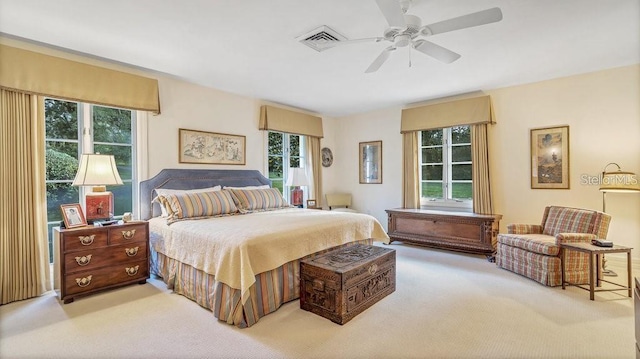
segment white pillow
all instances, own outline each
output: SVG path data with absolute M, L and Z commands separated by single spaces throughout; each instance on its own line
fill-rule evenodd
M 224 189 L 228 189 L 245 190 L 265 189 L 272 188 L 268 185 L 259 185 L 257 186 L 249 186 L 239 187 L 229 186 L 225 186 Z
M 157 195 L 152 201 L 152 203 L 156 202 L 159 203 L 161 209 L 162 217 L 166 217 L 169 215 L 169 211 L 165 205 L 164 201 L 160 198 L 168 195 L 180 195 L 186 193 L 194 193 L 209 192 L 220 191 L 222 188 L 222 186 L 218 185 L 213 187 L 196 189 L 186 190 L 168 189 L 162 188 L 158 188 L 154 189 Z

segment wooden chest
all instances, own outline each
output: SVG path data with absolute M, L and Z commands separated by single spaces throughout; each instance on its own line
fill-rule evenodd
M 441 211 L 417 209 L 388 209 L 388 234 L 392 242 L 396 240 L 437 248 L 486 255 L 489 260 L 493 262 L 497 244 L 497 235 L 499 231 L 499 223 L 502 216 L 498 214 L 486 215 L 464 212 Z
M 301 277 L 300 300 L 300 308 L 315 313 L 341 325 L 347 322 L 387 295 L 395 291 L 396 285 L 396 261 L 395 250 L 369 245 L 358 244 L 351 246 L 331 251 L 317 257 L 301 261 L 300 273 Z
M 85 227 L 70 229 L 64 229 L 54 228 L 54 285 L 64 303 L 70 303 L 77 297 L 90 294 L 104 289 L 113 288 L 134 283 L 144 284 L 149 277 L 148 222 L 135 222 L 118 225 L 114 225 L 103 227 Z

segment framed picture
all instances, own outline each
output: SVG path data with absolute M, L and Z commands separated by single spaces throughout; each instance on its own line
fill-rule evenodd
M 382 141 L 374 141 L 370 142 L 359 142 L 359 183 L 364 184 L 382 184 Z
M 179 163 L 211 164 L 245 165 L 246 157 L 246 137 L 241 135 L 235 135 L 209 132 L 185 129 L 179 129 Z
M 311 199 L 307 200 L 307 208 L 310 209 L 316 209 L 317 207 L 317 203 L 315 199 Z
M 83 226 L 87 226 L 87 222 L 84 216 L 82 209 L 80 204 L 64 204 L 60 206 L 64 222 L 66 228 L 71 228 Z
M 559 127 L 540 128 L 530 130 L 531 162 L 531 189 L 570 189 L 569 172 L 569 126 L 557 126 Z

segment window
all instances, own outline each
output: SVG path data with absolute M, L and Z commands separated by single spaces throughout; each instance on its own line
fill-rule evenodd
M 430 130 L 420 132 L 420 160 L 421 206 L 472 208 L 472 164 L 471 153 L 470 126 L 458 126 L 449 128 Z
M 133 212 L 136 190 L 134 185 L 136 181 L 135 174 L 136 153 L 135 144 L 136 115 L 135 111 L 60 100 L 48 98 L 45 101 L 46 181 L 47 215 L 50 257 L 53 255 L 51 227 L 59 226 L 61 219 L 60 204 L 79 203 L 84 206 L 84 188 L 71 186 L 77 171 L 79 158 L 82 153 L 98 153 L 114 155 L 119 173 L 123 181 L 124 186 L 109 186 L 106 188 L 114 194 L 114 215 L 120 216 L 125 212 Z
M 272 183 L 272 187 L 278 188 L 287 200 L 291 203 L 290 189 L 285 187 L 287 173 L 289 168 L 304 167 L 305 159 L 304 151 L 305 145 L 305 136 L 268 131 L 268 176 Z

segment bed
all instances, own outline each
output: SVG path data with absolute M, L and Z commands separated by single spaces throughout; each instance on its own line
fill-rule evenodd
M 299 298 L 299 260 L 313 257 L 332 249 L 360 243 L 389 242 L 389 238 L 380 224 L 374 217 L 364 214 L 291 208 L 276 189 L 270 188 L 271 182 L 258 171 L 244 170 L 164 169 L 154 177 L 140 183 L 140 218 L 149 221 L 151 258 L 151 272 L 161 278 L 173 292 L 184 296 L 212 311 L 216 318 L 241 328 L 252 326 L 262 317 L 277 310 L 282 304 Z M 197 211 L 208 206 L 215 208 L 213 215 L 203 215 Z M 183 203 L 185 198 L 192 200 L 193 205 L 188 206 Z

